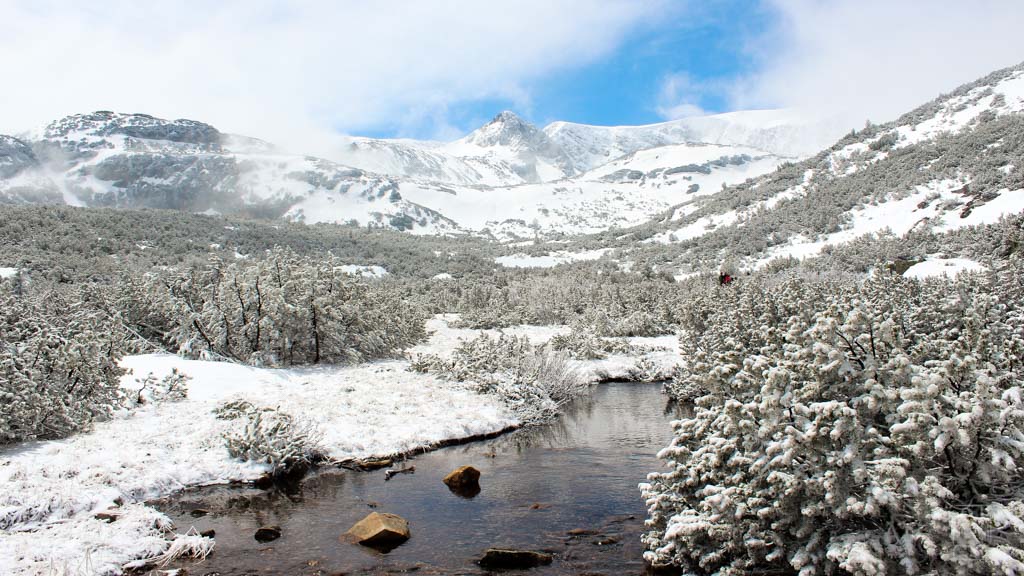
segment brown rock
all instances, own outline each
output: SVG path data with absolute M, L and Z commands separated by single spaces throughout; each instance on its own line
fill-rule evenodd
M 216 533 L 214 529 L 209 529 L 200 532 L 200 535 L 205 538 L 215 538 Z
M 120 511 L 111 509 L 106 511 L 95 514 L 94 517 L 95 519 L 109 523 L 115 522 L 119 517 L 121 515 Z
M 450 489 L 458 491 L 464 491 L 479 487 L 480 472 L 471 466 L 462 466 L 453 471 L 446 476 L 443 481 Z
M 596 530 L 588 529 L 578 528 L 567 531 L 567 535 L 572 536 L 583 536 L 598 535 L 600 532 Z
M 485 551 L 484 555 L 479 562 L 480 566 L 487 569 L 527 569 L 552 563 L 552 555 L 530 551 L 490 548 Z
M 384 549 L 390 549 L 403 543 L 411 536 L 407 521 L 403 518 L 394 514 L 373 512 L 354 525 L 345 535 L 362 545 Z

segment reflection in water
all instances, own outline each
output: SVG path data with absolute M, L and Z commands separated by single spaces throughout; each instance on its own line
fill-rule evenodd
M 189 566 L 190 574 L 373 574 L 416 568 L 420 573 L 461 574 L 483 573 L 474 562 L 488 546 L 508 547 L 553 552 L 556 562 L 530 574 L 576 574 L 587 571 L 614 574 L 646 574 L 639 539 L 646 510 L 636 485 L 660 465 L 654 454 L 670 442 L 669 421 L 684 416 L 682 408 L 666 402 L 659 385 L 615 383 L 598 386 L 591 397 L 575 402 L 559 420 L 547 426 L 517 431 L 494 439 L 435 451 L 415 457 L 416 474 L 402 474 L 385 483 L 383 472 L 324 471 L 304 481 L 298 493 L 290 496 L 237 487 L 219 487 L 194 490 L 176 496 L 159 506 L 174 518 L 181 532 L 194 524 L 198 530 L 216 529 L 217 548 L 204 563 Z M 373 510 L 399 514 L 409 521 L 413 538 L 386 555 L 338 540 L 354 523 Z M 448 472 L 465 464 L 481 470 L 481 493 L 464 499 L 450 492 L 441 480 Z M 252 538 L 257 527 L 270 524 L 282 526 L 281 539 L 261 545 Z M 195 519 L 190 512 L 200 507 L 210 513 Z

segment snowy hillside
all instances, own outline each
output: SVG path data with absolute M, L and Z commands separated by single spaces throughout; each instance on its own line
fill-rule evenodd
M 836 122 L 808 119 L 790 110 L 753 110 L 687 118 L 645 126 L 602 127 L 555 121 L 543 130 L 571 159 L 576 170 L 586 171 L 612 160 L 637 151 L 666 145 L 690 143 L 704 143 L 754 148 L 783 157 L 805 157 L 834 142 L 844 131 Z
M 4 202 L 40 202 L 128 208 L 163 208 L 202 212 L 278 217 L 303 220 L 310 211 L 330 210 L 337 221 L 406 229 L 423 228 L 439 232 L 454 229 L 454 225 L 435 212 L 402 199 L 392 178 L 374 175 L 317 158 L 276 154 L 270 145 L 254 139 L 222 134 L 210 125 L 190 120 L 168 121 L 141 114 L 97 113 L 66 117 L 48 125 L 34 138 L 33 145 L 38 162 L 23 154 L 13 155 L 12 139 L 5 139 L 1 154 L 7 166 L 0 190 Z M 26 189 L 39 190 L 32 197 Z
M 714 194 L 688 198 L 678 203 L 665 219 L 630 230 L 627 238 L 581 241 L 581 250 L 612 246 L 639 251 L 631 258 L 664 260 L 669 256 L 684 272 L 715 269 L 724 261 L 734 261 L 743 267 L 759 267 L 778 257 L 802 258 L 820 254 L 869 234 L 892 234 L 898 237 L 913 232 L 946 232 L 993 222 L 1006 215 L 1024 212 L 1024 177 L 1019 168 L 1024 161 L 1024 65 L 997 72 L 935 100 L 887 124 L 870 126 L 847 135 L 834 146 L 802 162 L 783 164 L 774 171 Z M 651 152 L 646 150 L 630 161 L 639 162 Z
M 434 208 L 468 229 L 489 232 L 500 239 L 532 238 L 536 235 L 593 233 L 602 230 L 638 225 L 672 206 L 691 198 L 720 190 L 723 185 L 737 183 L 775 169 L 784 159 L 755 149 L 712 145 L 674 145 L 645 150 L 622 158 L 574 178 L 551 182 L 485 189 L 409 183 L 400 184 L 402 195 L 417 203 Z

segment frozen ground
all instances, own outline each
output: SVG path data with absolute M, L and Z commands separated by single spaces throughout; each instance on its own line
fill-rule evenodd
M 95 426 L 93 431 L 64 440 L 21 444 L 0 454 L 0 574 L 116 574 L 123 563 L 160 554 L 167 543 L 161 530 L 168 520 L 140 503 L 187 486 L 257 478 L 266 470 L 262 465 L 240 462 L 229 457 L 220 434 L 240 422 L 219 420 L 210 411 L 226 399 L 244 398 L 263 406 L 277 407 L 316 425 L 323 435 L 322 446 L 335 458 L 393 454 L 442 440 L 494 432 L 516 423 L 498 399 L 473 393 L 460 386 L 406 370 L 407 362 L 395 361 L 344 367 L 281 370 L 252 368 L 233 364 L 186 360 L 165 354 L 128 357 L 124 363 L 136 373 L 125 378 L 125 387 L 135 387 L 134 379 L 151 372 L 160 377 L 175 367 L 193 377 L 187 400 L 148 405 Z M 123 502 L 120 519 L 110 524 L 94 519 L 93 514 L 112 508 L 117 500 Z M 177 526 L 175 532 L 184 533 L 189 526 Z

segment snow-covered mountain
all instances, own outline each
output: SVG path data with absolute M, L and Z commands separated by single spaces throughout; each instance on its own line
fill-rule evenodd
M 457 141 L 449 143 L 400 139 L 353 138 L 335 157 L 344 164 L 383 174 L 426 182 L 470 186 L 507 186 L 556 180 L 575 175 L 570 160 L 544 132 L 510 111 L 505 111 L 496 116 L 490 122 Z
M 400 186 L 403 196 L 415 202 L 434 208 L 470 230 L 487 232 L 502 241 L 540 236 L 580 234 L 636 225 L 686 200 L 718 191 L 725 185 L 740 182 L 774 169 L 787 160 L 755 149 L 705 144 L 682 144 L 642 150 L 575 177 L 552 182 L 488 188 L 459 187 L 416 182 L 403 182 Z
M 680 122 L 644 127 L 601 128 L 559 123 L 543 131 L 510 112 L 503 112 L 479 129 L 452 143 L 354 138 L 341 154 L 344 165 L 320 158 L 281 154 L 272 144 L 244 136 L 223 134 L 208 124 L 191 120 L 164 120 L 141 114 L 123 114 L 102 111 L 59 119 L 24 140 L 5 136 L 0 149 L 0 200 L 7 202 L 37 202 L 132 208 L 162 208 L 286 218 L 310 222 L 356 223 L 429 233 L 478 232 L 509 239 L 540 234 L 589 232 L 637 224 L 695 194 L 705 194 L 765 172 L 792 158 L 736 142 L 768 142 L 767 131 L 786 125 L 780 118 L 759 123 L 763 131 L 748 128 L 752 121 L 716 122 L 717 130 L 682 129 Z M 606 163 L 586 151 L 602 148 Z M 722 143 L 700 142 L 702 136 Z
M 190 120 L 164 120 L 141 114 L 123 114 L 103 111 L 66 117 L 50 124 L 33 137 L 31 149 L 22 141 L 6 137 L 0 144 L 0 165 L 6 168 L 0 183 L 0 198 L 7 202 L 43 202 L 129 208 L 160 208 L 305 220 L 309 213 L 331 212 L 338 221 L 431 232 L 455 231 L 456 225 L 434 211 L 402 199 L 394 178 L 369 173 L 318 158 L 278 154 L 269 144 L 250 138 L 222 134 L 210 125 Z
M 506 186 L 554 181 L 578 176 L 599 166 L 641 150 L 679 144 L 714 144 L 758 149 L 776 156 L 791 158 L 805 157 L 832 143 L 846 131 L 846 127 L 834 120 L 807 118 L 791 110 L 755 110 L 688 118 L 644 126 L 594 126 L 564 122 L 553 122 L 541 130 L 509 111 L 502 112 L 483 127 L 452 143 L 426 141 L 355 138 L 335 156 L 339 162 L 369 171 L 426 182 L 461 185 Z
M 573 167 L 580 171 L 586 171 L 612 160 L 638 151 L 661 146 L 690 143 L 703 143 L 754 148 L 779 156 L 793 158 L 809 156 L 835 141 L 845 130 L 841 123 L 828 119 L 810 119 L 790 110 L 753 110 L 686 118 L 652 125 L 610 127 L 554 122 L 543 130 L 572 160 Z
M 727 260 L 751 267 L 762 266 L 775 258 L 816 256 L 869 234 L 891 235 L 894 240 L 914 231 L 953 232 L 973 225 L 993 223 L 1004 216 L 1024 212 L 1024 64 L 992 73 L 920 107 L 887 124 L 870 126 L 848 135 L 829 148 L 803 161 L 783 164 L 778 169 L 713 194 L 692 196 L 677 204 L 664 218 L 609 237 L 581 240 L 578 248 L 562 245 L 559 249 L 585 251 L 618 248 L 634 255 L 619 254 L 624 260 L 645 260 L 644 252 L 663 264 L 671 260 L 682 272 L 716 268 Z M 652 150 L 637 153 L 628 163 L 636 167 Z M 929 257 L 926 246 L 924 252 L 914 257 Z

